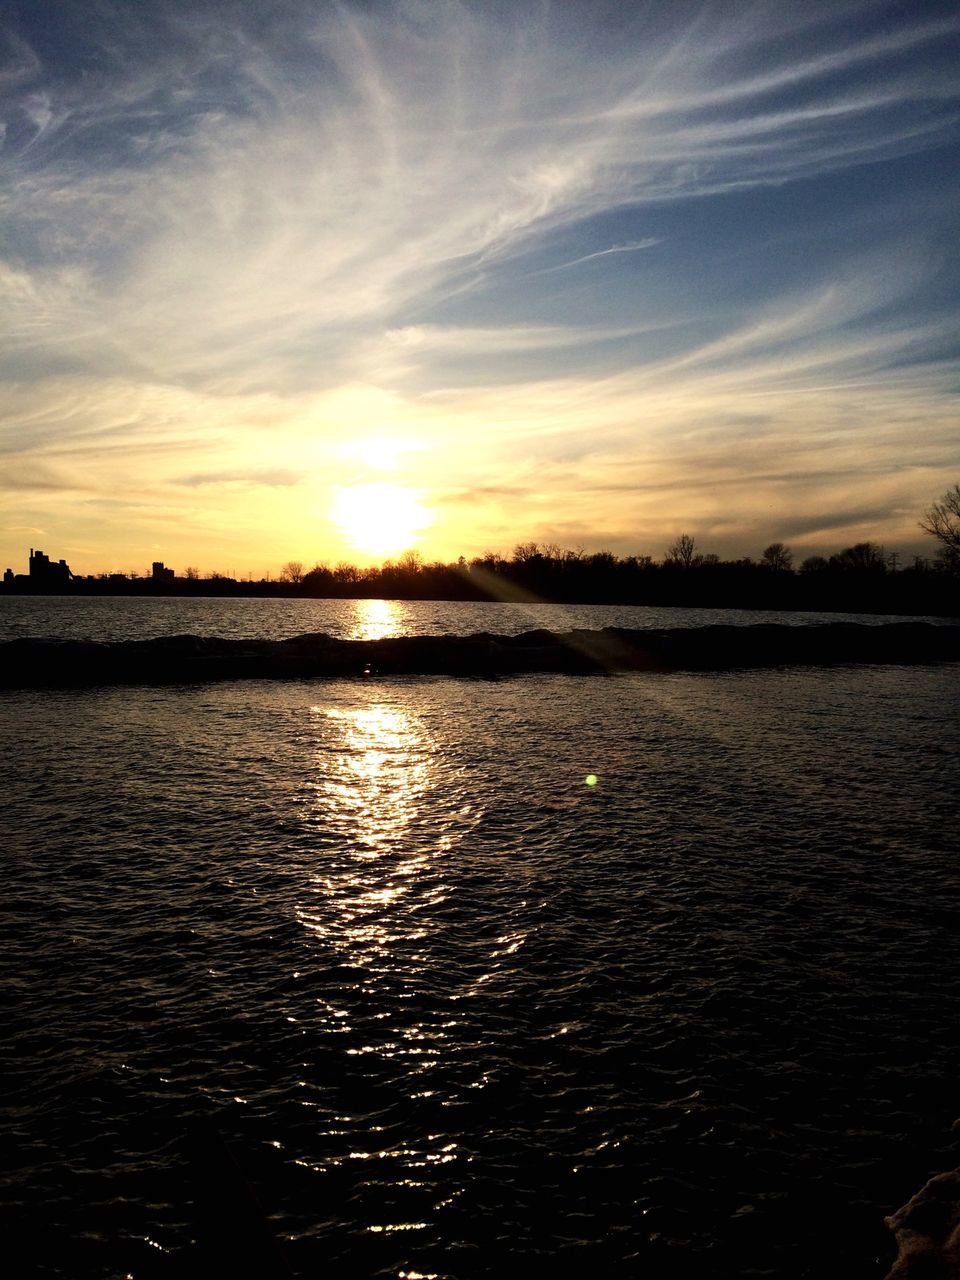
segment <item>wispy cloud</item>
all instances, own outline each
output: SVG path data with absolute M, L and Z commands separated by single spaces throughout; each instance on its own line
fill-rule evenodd
M 613 245 L 608 248 L 590 253 L 560 264 L 542 269 L 538 274 L 544 274 L 569 269 L 594 260 L 620 254 L 631 253 L 648 249 L 662 243 L 661 239 L 657 237 L 647 237 L 641 240 L 623 244 Z
M 352 434 L 397 427 L 432 442 L 438 492 L 456 490 L 458 464 L 495 520 L 494 477 L 516 467 L 544 470 L 588 440 L 642 490 L 657 448 L 662 481 L 680 501 L 686 437 L 762 404 L 774 441 L 848 410 L 845 434 L 872 457 L 869 418 L 893 404 L 901 449 L 943 460 L 944 371 L 957 311 L 943 301 L 941 250 L 951 218 L 947 172 L 894 218 L 896 199 L 868 179 L 881 167 L 957 143 L 960 96 L 946 50 L 960 23 L 948 10 L 905 13 L 883 3 L 772 4 L 734 14 L 728 5 L 560 6 L 282 4 L 95 6 L 63 3 L 59 41 L 27 15 L 7 33 L 0 91 L 8 180 L 0 207 L 8 231 L 0 261 L 2 327 L 0 447 L 15 462 L 57 458 L 79 485 L 153 485 L 181 513 L 184 488 L 211 495 L 210 522 L 229 526 L 231 488 L 304 490 L 299 517 L 326 534 L 323 491 L 343 480 L 324 453 Z M 903 424 L 908 385 L 928 424 L 921 433 Z M 623 508 L 595 513 L 597 529 L 625 528 Z M 576 479 L 556 476 L 552 501 L 564 507 Z M 795 190 L 797 207 L 770 212 L 785 189 Z M 740 469 L 764 464 L 738 445 Z M 818 216 L 835 234 L 809 232 Z
M 209 485 L 234 484 L 246 486 L 288 487 L 298 484 L 303 478 L 302 473 L 292 470 L 277 469 L 270 471 L 247 471 L 241 470 L 198 473 L 181 477 L 174 482 L 190 487 L 197 487 Z

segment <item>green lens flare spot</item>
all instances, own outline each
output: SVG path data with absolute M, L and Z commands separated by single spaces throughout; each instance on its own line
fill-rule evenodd
M 597 775 L 590 773 L 584 779 L 586 786 L 591 787 L 596 787 L 598 780 Z

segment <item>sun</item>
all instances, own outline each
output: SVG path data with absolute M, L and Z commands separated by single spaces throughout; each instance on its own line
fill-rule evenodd
M 384 482 L 339 487 L 331 513 L 334 521 L 356 549 L 374 556 L 386 557 L 408 549 L 416 542 L 423 530 L 433 523 L 433 515 L 422 502 L 416 491 Z

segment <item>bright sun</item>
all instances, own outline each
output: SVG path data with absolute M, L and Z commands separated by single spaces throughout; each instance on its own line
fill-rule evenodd
M 339 487 L 332 509 L 332 517 L 353 545 L 359 550 L 375 556 L 385 557 L 409 549 L 423 530 L 433 523 L 433 515 L 421 502 L 416 492 L 393 484 L 371 483 L 360 485 Z

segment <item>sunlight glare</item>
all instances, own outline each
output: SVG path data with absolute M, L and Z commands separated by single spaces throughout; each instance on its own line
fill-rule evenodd
M 347 638 L 353 640 L 376 640 L 400 633 L 401 607 L 394 601 L 375 599 L 354 601 L 355 620 Z
M 421 501 L 416 491 L 385 483 L 339 487 L 331 515 L 355 548 L 377 556 L 389 556 L 410 548 L 422 531 L 433 523 L 434 517 Z
M 385 436 L 377 436 L 351 441 L 343 446 L 340 451 L 342 456 L 353 459 L 358 459 L 372 469 L 384 471 L 397 469 L 401 455 L 424 447 L 416 441 Z

